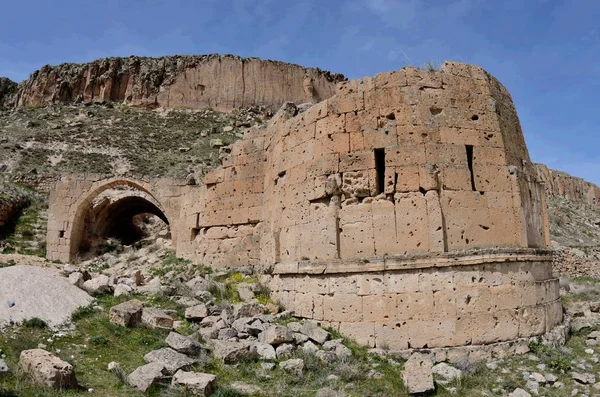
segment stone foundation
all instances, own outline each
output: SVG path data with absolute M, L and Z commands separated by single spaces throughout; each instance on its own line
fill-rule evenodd
M 364 344 L 372 347 L 397 349 L 420 348 L 435 348 L 472 345 L 483 345 L 540 335 L 550 331 L 562 321 L 562 308 L 559 297 L 559 281 L 552 276 L 551 252 L 546 250 L 519 249 L 515 250 L 489 250 L 482 253 L 464 252 L 415 257 L 388 257 L 362 261 L 331 261 L 327 263 L 301 262 L 291 265 L 275 266 L 269 284 L 274 298 L 301 317 L 319 321 Z
M 454 363 L 466 359 L 472 362 L 485 361 L 491 361 L 514 355 L 524 354 L 530 351 L 530 345 L 532 342 L 537 343 L 540 337 L 543 344 L 549 346 L 555 347 L 562 346 L 568 341 L 570 331 L 571 319 L 566 314 L 563 322 L 555 327 L 550 331 L 540 336 L 524 338 L 519 338 L 514 340 L 483 345 L 463 346 L 448 348 L 389 350 L 377 349 L 371 349 L 372 352 L 384 356 L 397 357 L 407 360 L 412 353 L 419 352 L 423 353 L 427 352 L 432 353 L 433 363 L 446 362 Z

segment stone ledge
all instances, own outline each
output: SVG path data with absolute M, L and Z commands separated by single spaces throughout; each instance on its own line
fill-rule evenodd
M 448 267 L 457 266 L 482 265 L 492 263 L 546 261 L 553 261 L 553 251 L 546 249 L 524 249 L 506 249 L 458 251 L 434 254 L 402 256 L 385 256 L 361 260 L 351 259 L 338 259 L 326 261 L 301 261 L 274 265 L 272 274 L 310 274 L 315 275 L 324 274 L 357 273 L 389 271 Z
M 392 357 L 397 357 L 406 360 L 415 352 L 428 353 L 432 353 L 434 363 L 444 362 L 447 361 L 452 363 L 464 359 L 468 359 L 474 362 L 481 361 L 488 361 L 513 355 L 524 354 L 530 351 L 529 344 L 532 342 L 537 342 L 540 336 L 544 345 L 554 347 L 563 346 L 568 340 L 571 328 L 571 317 L 564 313 L 563 322 L 550 331 L 542 335 L 515 339 L 514 340 L 498 342 L 490 344 L 422 349 L 414 349 L 392 350 L 387 351 L 380 349 L 371 349 L 372 352 L 383 356 Z

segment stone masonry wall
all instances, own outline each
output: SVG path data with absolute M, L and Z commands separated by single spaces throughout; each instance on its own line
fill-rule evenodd
M 263 218 L 265 235 L 261 242 L 262 263 L 292 263 L 300 260 L 351 259 L 425 252 L 440 252 L 483 247 L 545 247 L 547 239 L 541 208 L 541 186 L 535 180 L 520 130 L 512 102 L 502 105 L 504 117 L 498 115 L 499 104 L 494 95 L 510 98 L 506 90 L 479 68 L 447 62 L 443 73 L 433 73 L 412 68 L 340 84 L 337 95 L 314 106 L 298 116 L 289 118 L 283 125 L 271 125 L 268 132 L 264 208 L 270 208 Z
M 274 296 L 298 315 L 330 325 L 368 345 L 399 349 L 486 344 L 543 334 L 562 321 L 557 281 L 552 274 L 544 190 L 531 163 L 509 92 L 481 68 L 447 61 L 439 73 L 411 68 L 338 84 L 337 93 L 302 112 L 292 103 L 285 103 L 265 128 L 251 129 L 241 141 L 221 150 L 221 167 L 209 172 L 200 186 L 185 186 L 169 180 L 64 180 L 52 194 L 49 227 L 49 257 L 62 259 L 73 255 L 82 226 L 81 216 L 92 199 L 115 183 L 130 185 L 153 195 L 169 220 L 178 255 L 215 267 L 251 266 L 265 274 Z M 62 229 L 66 237 L 58 238 Z
M 387 259 L 366 264 L 329 263 L 319 268 L 303 263 L 295 269 L 276 269 L 269 285 L 274 296 L 297 315 L 322 322 L 356 339 L 359 343 L 374 347 L 388 347 L 393 349 L 428 348 L 486 344 L 543 334 L 562 321 L 562 308 L 559 296 L 559 281 L 552 276 L 549 257 L 524 252 L 506 251 L 483 254 L 446 255 L 409 260 Z

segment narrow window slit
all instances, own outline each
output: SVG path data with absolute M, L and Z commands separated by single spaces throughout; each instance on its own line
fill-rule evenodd
M 474 174 L 473 169 L 473 145 L 465 145 L 466 149 L 468 165 L 471 181 L 471 186 L 473 191 L 476 191 Z
M 377 194 L 380 194 L 384 192 L 385 180 L 385 149 L 375 149 L 374 152 L 375 158 L 375 162 L 377 178 Z

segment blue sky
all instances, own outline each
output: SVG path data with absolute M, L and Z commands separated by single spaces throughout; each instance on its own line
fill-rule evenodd
M 595 0 L 437 0 L 96 0 L 23 0 L 3 2 L 3 22 L 0 26 L 0 74 L 19 82 L 43 65 L 67 62 L 83 62 L 106 56 L 194 54 L 224 53 L 280 60 L 342 73 L 351 78 L 364 77 L 410 65 L 421 66 L 429 61 L 455 60 L 480 65 L 498 78 L 511 92 L 519 114 L 532 159 L 600 184 L 600 95 L 600 2 Z

